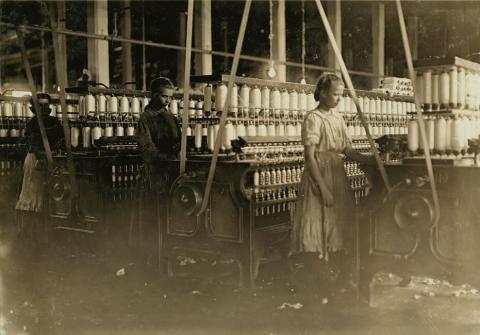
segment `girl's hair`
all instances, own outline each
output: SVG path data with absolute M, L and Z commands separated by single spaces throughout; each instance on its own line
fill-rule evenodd
M 318 80 L 314 94 L 314 98 L 318 101 L 320 98 L 320 93 L 323 91 L 329 91 L 330 89 L 334 83 L 339 83 L 343 85 L 343 82 L 341 78 L 337 75 L 333 73 L 323 73 Z
M 154 79 L 153 79 L 150 85 L 150 91 L 153 95 L 154 92 L 157 92 L 160 88 L 164 87 L 166 88 L 175 89 L 175 88 L 172 82 L 169 78 L 165 77 L 158 77 Z

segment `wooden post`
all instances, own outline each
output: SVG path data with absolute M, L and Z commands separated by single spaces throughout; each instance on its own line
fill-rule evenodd
M 185 57 L 185 52 L 180 49 L 177 53 L 177 87 L 184 87 L 184 79 Z M 186 12 L 179 12 L 179 26 L 178 45 L 185 45 L 186 41 Z
M 379 76 L 384 76 L 385 70 L 385 5 L 382 3 L 372 3 L 372 40 L 373 44 L 372 57 L 372 72 Z M 377 77 L 372 79 L 372 89 L 379 86 L 381 77 Z
M 123 42 L 122 45 L 122 83 L 133 82 L 132 63 L 131 43 Z M 130 7 L 131 5 L 130 0 L 124 0 L 122 4 L 123 8 L 122 33 L 122 37 L 129 39 L 131 38 L 131 11 Z M 125 86 L 125 88 L 131 88 L 130 84 L 129 86 Z
M 212 50 L 212 32 L 211 25 L 212 21 L 211 14 L 211 0 L 202 0 L 195 8 L 195 30 L 194 28 L 195 36 L 195 47 L 204 50 Z M 196 53 L 195 58 L 195 75 L 212 75 L 212 55 L 207 53 Z
M 67 57 L 66 34 L 59 34 L 59 52 L 61 53 L 61 57 L 65 60 L 62 65 L 62 71 L 66 74 L 67 82 L 68 86 Z M 66 8 L 64 0 L 57 1 L 57 25 L 58 29 L 66 29 Z
M 275 62 L 286 62 L 286 33 L 285 10 L 285 0 L 274 0 L 273 3 L 273 51 L 273 58 Z M 277 63 L 274 65 L 277 73 L 275 80 L 283 82 L 287 81 L 286 80 L 286 65 Z
M 109 50 L 108 41 L 96 39 L 88 39 L 88 68 L 93 77 L 92 79 L 108 86 L 110 85 L 109 64 Z M 99 0 L 95 1 L 91 1 L 87 3 L 87 29 L 88 33 L 108 35 L 108 5 L 106 0 Z
M 326 2 L 328 20 L 332 28 L 335 39 L 340 52 L 342 51 L 342 47 L 341 10 L 341 4 L 340 0 L 335 0 Z M 333 68 L 338 72 L 340 72 L 340 65 L 330 42 L 328 45 L 328 67 Z

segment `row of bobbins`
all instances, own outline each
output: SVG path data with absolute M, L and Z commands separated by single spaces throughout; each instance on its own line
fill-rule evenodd
M 416 82 L 416 90 L 423 108 L 427 111 L 454 109 L 465 109 L 478 111 L 480 108 L 480 74 L 465 69 L 461 67 L 452 66 L 447 68 L 435 68 L 424 70 L 417 73 Z

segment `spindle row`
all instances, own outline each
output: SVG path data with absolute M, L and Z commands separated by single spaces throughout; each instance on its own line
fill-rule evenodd
M 448 154 L 452 153 L 458 155 L 467 151 L 469 139 L 478 138 L 480 131 L 480 118 L 476 117 L 470 117 L 454 116 L 450 117 L 440 116 L 427 116 L 424 120 L 425 124 L 425 128 L 428 145 L 428 149 L 433 153 L 440 154 Z M 419 122 L 415 119 L 410 119 L 408 127 L 408 149 L 413 154 L 418 153 L 418 149 L 425 150 L 419 134 Z
M 480 108 L 480 73 L 457 66 L 450 66 L 448 67 L 434 67 L 421 70 L 417 72 L 416 83 L 416 90 L 425 111 L 431 111 L 451 109 L 465 109 L 478 111 Z
M 141 165 L 137 164 L 118 164 L 111 166 L 111 187 L 112 197 L 114 201 L 131 200 L 137 196 L 136 192 L 140 186 L 140 173 Z

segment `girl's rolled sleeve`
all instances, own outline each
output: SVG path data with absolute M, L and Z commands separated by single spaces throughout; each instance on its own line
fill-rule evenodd
M 302 140 L 304 145 L 307 146 L 316 145 L 320 143 L 320 137 L 321 119 L 313 114 L 315 113 L 311 113 L 307 115 L 304 121 L 302 129 Z

